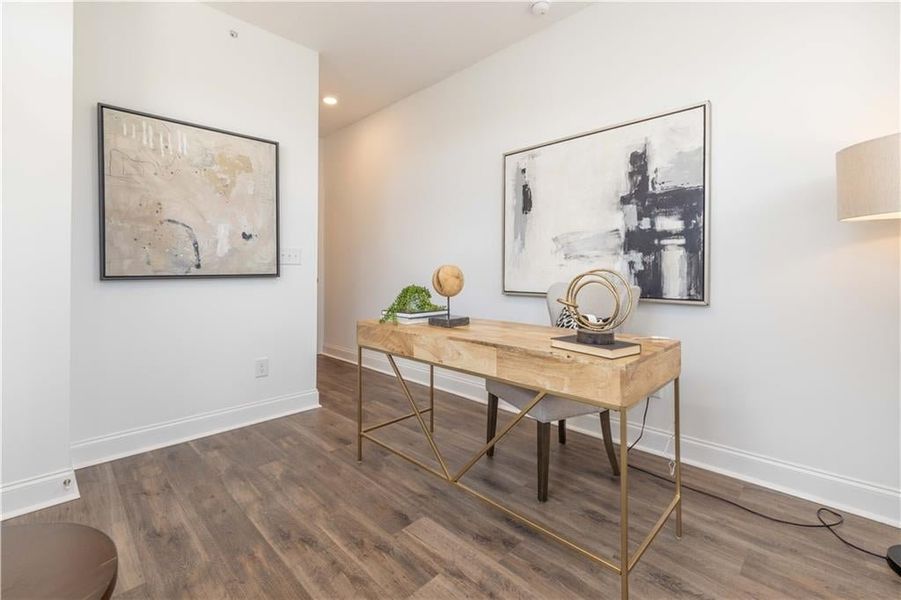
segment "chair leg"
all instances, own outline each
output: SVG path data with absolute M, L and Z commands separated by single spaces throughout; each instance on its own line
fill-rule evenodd
M 486 443 L 492 439 L 496 434 L 498 407 L 498 396 L 489 393 L 488 398 Z M 491 447 L 487 452 L 487 456 L 491 457 L 494 456 L 495 447 Z
M 539 502 L 543 502 L 547 501 L 548 495 L 549 454 L 550 444 L 550 423 L 537 422 L 537 458 L 538 480 L 538 498 Z
M 558 441 L 561 445 L 566 443 L 566 419 L 562 419 L 558 421 Z
M 620 470 L 613 443 L 612 438 L 610 418 L 610 414 L 609 410 L 600 411 L 600 417 L 603 439 L 608 459 L 611 465 L 614 475 L 620 475 Z

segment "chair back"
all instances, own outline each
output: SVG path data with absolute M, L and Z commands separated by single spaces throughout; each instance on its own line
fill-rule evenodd
M 579 294 L 580 310 L 583 314 L 592 314 L 600 316 L 607 316 L 612 313 L 614 306 L 614 300 L 608 291 L 600 286 L 591 286 L 583 289 Z M 548 288 L 546 296 L 547 306 L 551 326 L 556 324 L 564 306 L 556 300 L 565 296 L 569 282 L 555 282 Z M 631 286 L 634 301 L 636 308 L 639 301 L 641 289 L 635 285 Z M 625 329 L 634 314 L 634 309 L 633 314 L 625 321 L 619 329 Z

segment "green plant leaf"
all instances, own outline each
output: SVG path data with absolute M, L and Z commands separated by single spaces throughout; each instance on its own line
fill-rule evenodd
M 437 310 L 441 310 L 445 308 L 433 303 L 431 295 L 428 289 L 422 286 L 414 285 L 408 285 L 401 290 L 394 301 L 389 307 L 385 309 L 385 313 L 380 319 L 381 324 L 387 321 L 397 322 L 397 312 L 419 312 Z

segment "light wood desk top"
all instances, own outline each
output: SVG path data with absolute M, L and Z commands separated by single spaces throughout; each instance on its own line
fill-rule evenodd
M 558 328 L 492 320 L 473 319 L 469 325 L 449 329 L 425 324 L 403 325 L 367 320 L 357 322 L 357 343 L 362 347 L 529 388 L 615 410 L 627 409 L 680 375 L 681 347 L 679 340 L 617 335 L 621 339 L 642 344 L 642 354 L 611 360 L 551 347 L 550 339 L 567 335 L 566 331 Z

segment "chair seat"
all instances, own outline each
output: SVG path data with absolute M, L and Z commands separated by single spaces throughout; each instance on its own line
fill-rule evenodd
M 528 414 L 539 422 L 552 422 L 587 414 L 594 414 L 603 410 L 596 406 L 557 396 L 548 395 L 539 402 Z M 491 380 L 487 380 L 485 385 L 488 392 L 509 403 L 521 409 L 529 404 L 537 392 L 533 390 Z

